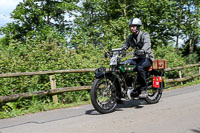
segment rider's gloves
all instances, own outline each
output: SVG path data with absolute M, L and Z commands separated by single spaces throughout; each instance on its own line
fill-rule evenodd
M 135 51 L 135 55 L 140 56 L 145 54 L 145 52 L 142 48 L 141 50 L 137 50 Z

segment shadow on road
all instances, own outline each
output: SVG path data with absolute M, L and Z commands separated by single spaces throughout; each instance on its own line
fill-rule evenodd
M 200 128 L 198 129 L 191 129 L 191 131 L 193 131 L 195 133 L 200 133 Z
M 147 105 L 147 103 L 143 100 L 133 100 L 129 101 L 124 101 L 124 103 L 123 104 L 119 104 L 118 103 L 117 108 L 132 108 L 139 109 L 145 107 L 142 105 Z
M 115 110 L 116 111 L 123 111 L 123 108 L 131 108 L 140 109 L 144 107 L 143 105 L 147 105 L 147 103 L 143 100 L 133 100 L 135 101 L 132 100 L 130 101 L 124 101 L 123 104 L 118 104 Z M 92 115 L 102 115 L 99 113 L 94 109 L 91 110 L 87 110 L 85 113 L 85 114 Z
M 92 110 L 87 110 L 85 113 L 85 114 L 90 115 L 102 115 L 95 110 L 96 109 L 90 109 Z

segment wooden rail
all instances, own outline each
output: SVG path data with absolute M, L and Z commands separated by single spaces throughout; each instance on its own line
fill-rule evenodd
M 177 70 L 179 70 L 179 78 L 173 79 L 166 79 L 165 82 L 167 83 L 180 82 L 183 83 L 181 82 L 186 81 L 200 76 L 200 67 L 199 68 L 199 73 L 197 74 L 188 76 L 183 78 L 182 76 L 182 72 L 180 70 L 192 67 L 196 67 L 200 65 L 200 64 L 190 64 L 188 65 L 179 67 L 167 68 L 163 71 L 167 72 Z
M 96 69 L 92 68 L 90 69 L 77 69 L 63 70 L 47 71 L 32 72 L 28 72 L 12 73 L 0 74 L 0 78 L 8 78 L 12 77 L 27 76 L 42 75 L 50 75 L 54 74 L 69 73 L 77 73 L 88 72 L 92 72 Z
M 200 66 L 200 64 L 189 64 L 189 65 L 177 67 L 170 68 L 166 68 L 164 71 L 166 72 L 175 70 L 179 70 L 187 68 L 192 67 Z
M 6 78 L 23 76 L 27 76 L 42 75 L 49 75 L 51 86 L 51 90 L 38 91 L 34 92 L 23 93 L 6 96 L 0 96 L 0 103 L 14 101 L 20 98 L 30 98 L 34 96 L 38 96 L 51 95 L 53 96 L 53 99 L 54 103 L 58 103 L 58 102 L 56 94 L 73 91 L 86 90 L 90 90 L 91 86 L 70 87 L 60 88 L 56 88 L 56 83 L 55 79 L 54 74 L 69 73 L 79 73 L 88 72 L 92 72 L 96 69 L 94 68 L 90 68 L 92 69 L 76 69 L 64 70 L 46 71 L 34 72 L 30 72 L 14 73 L 0 74 L 0 78 Z M 200 67 L 199 69 L 199 73 L 194 75 L 189 76 L 182 78 L 182 75 L 179 74 L 180 78 L 174 79 L 165 79 L 165 81 L 166 83 L 181 82 L 189 80 L 200 76 Z M 181 67 L 168 68 L 163 71 L 167 72 L 175 70 L 179 70 L 191 67 L 195 67 L 200 66 L 200 64 L 192 64 L 188 65 Z M 181 72 L 180 70 L 179 73 Z
M 81 86 L 79 87 L 70 87 L 58 88 L 49 90 L 39 91 L 33 92 L 23 93 L 17 94 L 6 96 L 0 96 L 0 103 L 8 102 L 18 100 L 16 99 L 23 98 L 30 98 L 34 96 L 40 96 L 49 95 L 53 95 L 65 92 L 75 91 L 82 90 L 90 90 L 91 86 Z M 57 103 L 57 99 L 56 102 L 54 99 L 54 103 Z

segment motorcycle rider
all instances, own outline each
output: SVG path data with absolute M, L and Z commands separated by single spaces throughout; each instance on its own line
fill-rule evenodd
M 128 36 L 127 40 L 126 41 L 123 45 L 122 48 L 126 50 L 130 47 L 134 48 L 135 49 L 134 53 L 136 54 L 133 56 L 137 58 L 127 60 L 125 63 L 128 65 L 129 64 L 136 62 L 137 65 L 135 70 L 137 71 L 138 78 L 137 80 L 140 85 L 140 89 L 141 93 L 139 96 L 139 98 L 146 98 L 148 95 L 146 91 L 147 90 L 146 73 L 147 69 L 151 66 L 153 61 L 154 61 L 154 57 L 152 53 L 151 46 L 151 42 L 149 34 L 147 32 L 143 32 L 139 29 L 142 25 L 142 23 L 140 19 L 138 18 L 132 18 L 131 20 L 130 18 L 129 24 L 130 30 L 132 34 Z M 133 93 L 133 91 L 128 91 L 128 96 L 131 97 L 131 93 Z

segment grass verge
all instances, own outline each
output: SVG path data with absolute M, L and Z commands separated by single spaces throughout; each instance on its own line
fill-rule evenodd
M 77 102 L 69 104 L 55 104 L 51 102 L 52 103 L 35 103 L 34 105 L 27 109 L 10 109 L 9 106 L 5 106 L 5 107 L 9 108 L 4 110 L 6 111 L 1 111 L 0 114 L 0 119 L 12 118 L 14 117 L 21 116 L 23 115 L 36 113 L 45 111 L 57 109 L 66 108 L 74 107 L 87 104 L 90 104 L 90 101 L 79 101 L 81 102 Z

